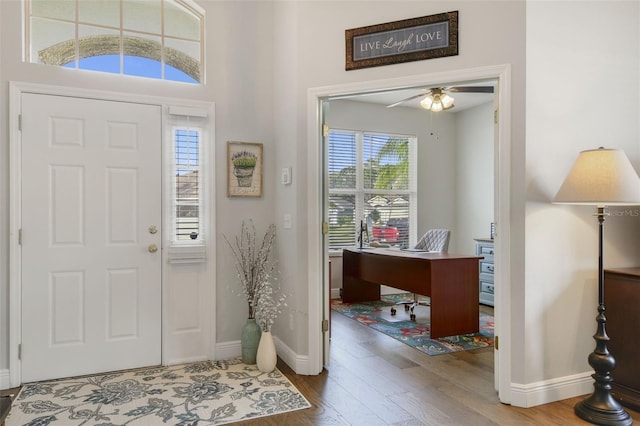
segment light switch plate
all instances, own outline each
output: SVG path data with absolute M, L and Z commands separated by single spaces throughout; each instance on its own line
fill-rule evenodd
M 292 173 L 291 167 L 286 167 L 281 169 L 281 181 L 283 185 L 286 185 L 291 184 L 291 171 Z

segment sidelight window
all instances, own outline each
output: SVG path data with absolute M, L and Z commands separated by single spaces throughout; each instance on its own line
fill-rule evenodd
M 170 142 L 167 156 L 170 160 L 170 182 L 168 186 L 171 202 L 170 208 L 171 214 L 170 228 L 172 233 L 171 239 L 174 245 L 201 245 L 206 229 L 204 229 L 205 219 L 205 186 L 206 160 L 205 150 L 209 148 L 206 145 L 207 122 L 206 111 L 176 107 L 170 107 L 168 117 L 168 133 Z

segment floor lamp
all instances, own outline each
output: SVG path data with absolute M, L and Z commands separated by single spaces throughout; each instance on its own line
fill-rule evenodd
M 632 425 L 632 420 L 630 416 L 612 396 L 611 391 L 612 378 L 611 373 L 615 366 L 615 359 L 607 348 L 608 337 L 605 330 L 605 322 L 603 251 L 603 227 L 605 216 L 605 206 L 628 205 L 640 205 L 640 179 L 622 150 L 600 148 L 581 152 L 555 198 L 553 203 L 588 205 L 596 206 L 599 226 L 598 290 L 597 329 L 594 339 L 596 343 L 595 350 L 588 357 L 589 363 L 594 370 L 594 391 L 592 395 L 576 404 L 575 409 L 576 415 L 586 421 L 600 425 Z

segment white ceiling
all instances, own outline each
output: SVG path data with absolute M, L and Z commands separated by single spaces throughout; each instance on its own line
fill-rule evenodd
M 345 97 L 340 97 L 340 99 L 347 99 L 351 101 L 364 102 L 385 105 L 389 105 L 399 101 L 419 94 L 425 93 L 430 89 L 423 87 L 399 89 L 391 91 L 363 94 Z M 463 93 L 458 92 L 449 94 L 454 98 L 454 107 L 444 113 L 454 113 L 486 103 L 493 101 L 494 94 L 488 93 Z M 409 101 L 405 102 L 392 108 L 421 108 L 419 103 L 424 97 L 419 97 Z M 494 85 L 491 83 L 483 82 L 485 83 L 464 84 L 460 84 L 466 86 L 481 86 Z

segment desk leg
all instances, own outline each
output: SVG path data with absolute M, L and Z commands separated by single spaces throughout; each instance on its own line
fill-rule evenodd
M 360 280 L 351 276 L 345 275 L 343 277 L 343 288 L 342 301 L 346 303 L 353 303 L 365 301 L 376 301 L 380 300 L 380 285 Z
M 435 338 L 474 333 L 479 332 L 479 289 L 478 285 L 479 263 L 476 259 L 451 260 L 456 264 L 442 261 L 432 263 L 431 300 L 431 337 Z

